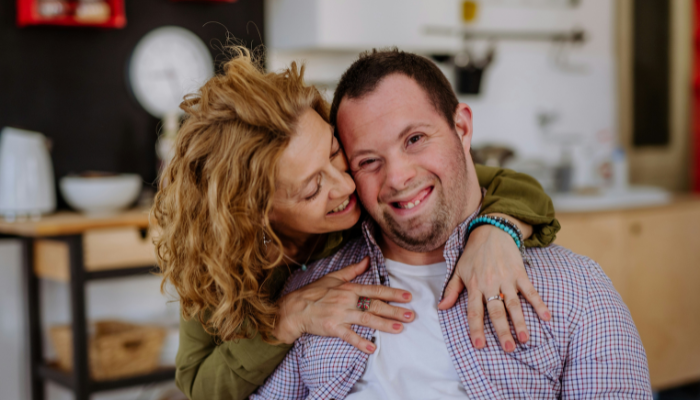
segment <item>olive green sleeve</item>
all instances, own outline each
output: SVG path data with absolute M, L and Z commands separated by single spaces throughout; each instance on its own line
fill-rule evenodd
M 536 180 L 528 175 L 516 172 L 511 170 L 485 166 L 476 164 L 476 170 L 480 186 L 487 190 L 482 205 L 481 214 L 500 213 L 512 216 L 533 227 L 533 234 L 524 244 L 528 247 L 543 247 L 552 243 L 556 237 L 556 233 L 560 230 L 560 225 L 555 216 L 555 211 L 551 199 Z
M 282 361 L 292 346 L 288 345 L 271 345 L 263 341 L 259 335 L 252 339 L 243 339 L 217 344 L 214 337 L 208 334 L 197 319 L 185 320 L 181 318 L 179 348 L 176 360 L 176 384 L 190 400 L 238 400 L 245 399 L 260 386 Z

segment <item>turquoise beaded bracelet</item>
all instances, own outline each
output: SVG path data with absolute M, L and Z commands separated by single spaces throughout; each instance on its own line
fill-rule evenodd
M 484 225 L 492 225 L 508 233 L 514 240 L 518 248 L 522 251 L 524 246 L 523 234 L 517 226 L 504 218 L 485 215 L 486 216 L 480 216 L 471 221 L 468 226 L 467 238 L 471 232 L 478 227 Z

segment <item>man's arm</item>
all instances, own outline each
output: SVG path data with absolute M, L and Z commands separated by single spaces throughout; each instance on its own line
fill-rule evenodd
M 528 247 L 545 247 L 553 242 L 560 228 L 560 224 L 556 219 L 553 205 L 551 200 L 537 181 L 528 175 L 509 170 L 475 164 L 480 187 L 486 188 L 486 193 L 483 200 L 481 215 L 499 213 L 514 217 L 524 223 L 532 225 L 533 231 L 532 236 L 524 243 Z
M 180 328 L 180 342 L 176 362 L 176 384 L 191 400 L 241 400 L 246 398 L 261 385 L 283 359 L 291 347 L 285 344 L 276 346 L 265 343 L 259 335 L 252 339 L 245 339 L 217 344 L 214 338 L 207 333 L 197 319 L 193 318 L 188 321 L 181 319 Z
M 652 395 L 646 355 L 640 338 L 628 309 L 598 264 L 588 260 L 591 276 L 589 284 L 585 288 L 588 300 L 575 326 L 568 344 L 568 352 L 562 377 L 562 399 L 652 399 Z

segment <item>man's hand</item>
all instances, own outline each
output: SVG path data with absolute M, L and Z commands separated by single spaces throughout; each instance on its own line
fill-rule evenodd
M 454 274 L 446 287 L 443 299 L 437 307 L 442 310 L 448 309 L 455 304 L 461 292 L 466 286 L 468 293 L 468 320 L 471 339 L 475 348 L 480 349 L 485 347 L 484 324 L 484 303 L 486 298 L 503 293 L 504 301 L 493 300 L 486 304 L 491 319 L 502 347 L 507 352 L 515 351 L 515 344 L 506 314 L 510 316 L 520 343 L 526 343 L 529 337 L 518 295 L 520 292 L 530 302 L 541 319 L 548 321 L 551 317 L 549 311 L 530 281 L 525 270 L 521 254 L 512 237 L 500 229 L 490 225 L 484 225 L 477 228 L 471 233 L 464 253 L 458 262 Z M 525 237 L 531 235 L 531 226 L 519 224 Z M 510 221 L 515 222 L 511 216 Z
M 373 343 L 361 337 L 351 329 L 351 325 L 356 324 L 391 333 L 400 333 L 403 328 L 402 322 L 411 322 L 416 315 L 410 310 L 386 304 L 386 302 L 408 303 L 411 299 L 411 294 L 407 291 L 379 285 L 365 285 L 349 283 L 356 277 L 362 274 L 369 266 L 369 258 L 367 257 L 360 262 L 331 273 L 308 285 L 284 296 L 279 302 L 278 317 L 274 335 L 277 339 L 285 343 L 292 343 L 304 333 L 341 338 L 367 354 L 373 353 L 376 347 Z M 370 309 L 363 312 L 356 307 L 360 296 L 371 298 Z

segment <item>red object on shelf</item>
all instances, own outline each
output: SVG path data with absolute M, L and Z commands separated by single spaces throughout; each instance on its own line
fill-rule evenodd
M 692 104 L 692 141 L 693 151 L 691 157 L 692 166 L 691 169 L 691 189 L 695 192 L 700 192 L 700 24 L 700 0 L 694 0 L 694 20 L 695 24 L 694 39 L 694 52 Z
M 38 0 L 17 0 L 17 26 L 22 27 L 36 25 L 73 26 L 91 27 L 112 28 L 123 28 L 126 24 L 126 18 L 124 6 L 124 0 L 105 0 L 111 9 L 111 14 L 107 20 L 103 22 L 93 22 L 81 21 L 73 15 L 68 15 L 49 18 L 42 16 L 38 10 Z

